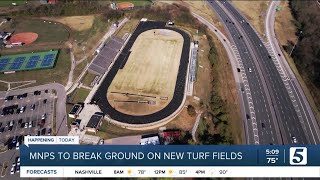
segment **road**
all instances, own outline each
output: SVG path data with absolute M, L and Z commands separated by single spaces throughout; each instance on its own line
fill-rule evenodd
M 240 56 L 243 61 L 243 67 L 247 74 L 249 87 L 252 91 L 252 96 L 254 109 L 254 113 L 256 116 L 260 144 L 266 144 L 270 137 L 277 140 L 272 143 L 279 143 L 292 144 L 292 136 L 296 137 L 299 144 L 313 144 L 318 142 L 319 138 L 315 136 L 317 130 L 307 121 L 300 116 L 302 113 L 294 103 L 296 101 L 292 96 L 294 90 L 288 89 L 288 77 L 285 77 L 282 68 L 274 59 L 274 55 L 270 55 L 263 42 L 256 32 L 248 22 L 230 3 L 225 1 L 221 2 L 214 1 L 210 1 L 210 5 L 218 14 L 224 23 L 229 33 L 229 37 L 234 41 L 235 45 L 239 51 Z
M 199 123 L 201 119 L 202 112 L 197 112 L 197 115 L 196 120 L 192 129 L 192 137 L 195 143 L 196 141 L 197 143 L 196 133 Z
M 284 54 L 283 54 L 275 34 L 275 27 L 274 29 L 276 9 L 280 2 L 281 1 L 271 1 L 267 14 L 265 24 L 265 29 L 266 35 L 269 45 L 269 49 L 275 54 L 281 54 L 274 56 L 279 65 L 283 68 L 284 74 L 289 79 L 285 83 L 287 89 L 289 90 L 293 89 L 292 93 L 289 92 L 290 96 L 296 101 L 293 102 L 295 107 L 299 108 L 300 112 L 298 116 L 302 116 L 302 120 L 307 122 L 308 126 L 312 129 L 309 136 L 312 137 L 312 142 L 319 143 L 320 135 L 318 126 L 317 121 L 314 115 L 307 99 L 295 75 L 289 65 L 287 60 L 285 58 Z
M 263 77 L 258 69 L 250 48 L 247 45 L 245 39 L 240 31 L 236 28 L 235 24 L 218 4 L 218 2 L 214 1 L 210 1 L 210 5 L 213 9 L 220 17 L 222 22 L 224 22 L 225 29 L 227 30 L 233 50 L 235 53 L 238 60 L 239 67 L 241 71 L 239 72 L 243 80 L 243 87 L 245 95 L 246 96 L 245 101 L 248 123 L 248 133 L 252 134 L 256 137 L 253 142 L 250 138 L 248 144 L 277 144 L 282 143 L 281 137 L 279 136 L 280 132 L 278 130 L 278 122 L 276 121 L 275 114 L 272 110 L 271 102 L 271 98 L 267 90 L 267 86 Z

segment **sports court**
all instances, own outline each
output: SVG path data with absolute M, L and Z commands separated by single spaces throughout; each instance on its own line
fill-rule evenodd
M 108 91 L 107 97 L 111 105 L 121 112 L 128 114 L 139 115 L 150 114 L 158 111 L 164 108 L 171 100 L 173 96 L 175 88 L 182 50 L 184 40 L 181 34 L 172 30 L 164 29 L 153 29 L 141 33 L 137 38 L 129 52 L 127 59 L 118 71 L 109 88 Z
M 52 68 L 54 67 L 58 52 L 58 50 L 50 50 L 52 51 L 40 52 L 29 53 L 13 55 L 0 56 L 0 72 L 22 71 Z

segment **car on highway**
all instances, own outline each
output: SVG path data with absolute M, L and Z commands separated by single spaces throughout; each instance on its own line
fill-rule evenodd
M 250 68 L 248 68 L 249 73 L 252 73 L 252 69 Z
M 265 124 L 263 123 L 261 123 L 262 128 L 264 129 L 265 128 Z
M 297 140 L 295 136 L 290 137 L 292 138 L 292 141 L 295 145 L 297 142 Z
M 44 99 L 43 102 L 45 105 L 47 103 L 47 99 Z

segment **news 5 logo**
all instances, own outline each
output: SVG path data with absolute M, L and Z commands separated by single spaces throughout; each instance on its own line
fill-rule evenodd
M 305 147 L 291 147 L 290 150 L 290 165 L 306 165 L 307 163 L 307 148 Z

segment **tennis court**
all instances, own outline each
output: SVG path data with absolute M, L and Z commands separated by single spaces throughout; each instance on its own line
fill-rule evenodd
M 21 71 L 31 70 L 42 69 L 52 68 L 54 67 L 58 52 L 58 50 L 50 50 L 52 51 L 38 52 L 14 55 L 0 56 L 0 72 Z

